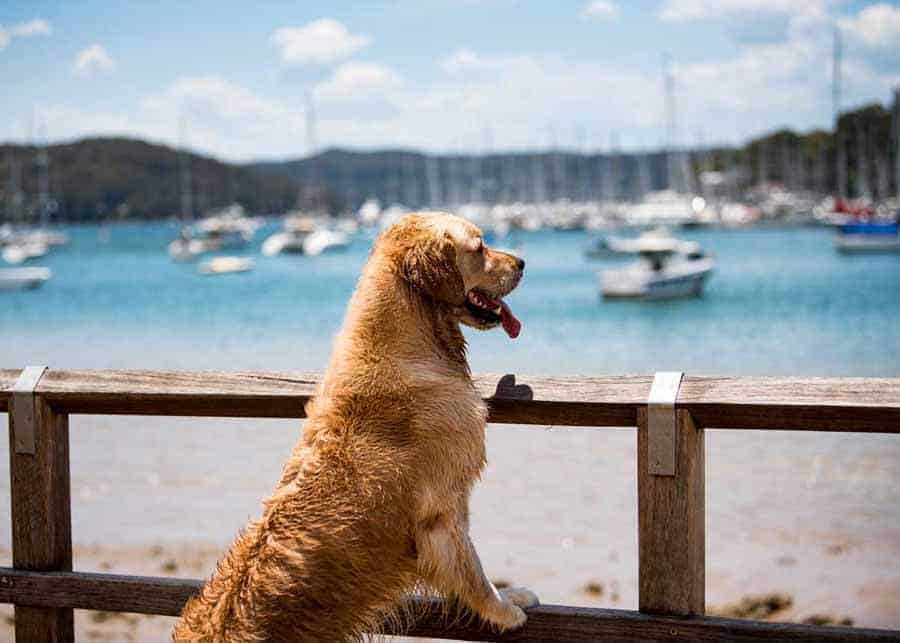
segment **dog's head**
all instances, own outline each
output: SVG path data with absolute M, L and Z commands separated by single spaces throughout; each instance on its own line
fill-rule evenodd
M 402 278 L 423 296 L 448 307 L 461 323 L 484 330 L 502 325 L 509 336 L 514 338 L 519 334 L 520 324 L 502 299 L 518 285 L 523 273 L 524 261 L 510 254 L 492 249 L 484 243 L 483 234 L 479 228 L 462 218 L 446 213 L 424 213 L 405 216 L 385 233 L 385 237 L 390 243 L 392 257 Z

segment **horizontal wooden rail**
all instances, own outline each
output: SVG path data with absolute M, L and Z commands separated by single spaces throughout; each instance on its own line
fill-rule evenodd
M 473 624 L 446 619 L 438 601 L 419 602 L 413 612 L 423 614 L 406 633 L 415 636 L 449 638 L 473 641 L 501 641 L 558 642 L 659 640 L 729 641 L 789 640 L 794 641 L 897 641 L 897 632 L 873 629 L 813 626 L 797 624 L 762 622 L 711 617 L 677 618 L 652 615 L 632 611 L 550 605 L 542 605 L 528 610 L 529 618 L 523 630 L 501 636 Z M 200 589 L 202 580 L 126 576 L 71 572 L 32 572 L 0 567 L 0 601 L 42 608 L 66 608 L 117 611 L 174 616 L 179 615 L 185 601 Z
M 320 375 L 291 372 L 231 372 L 48 370 L 35 391 L 58 413 L 283 418 L 302 418 L 304 404 L 315 392 Z M 701 377 L 684 376 L 676 408 L 689 411 L 697 428 L 764 429 L 900 433 L 900 378 Z M 585 377 L 539 377 L 510 375 L 477 375 L 475 385 L 490 405 L 490 422 L 503 423 L 584 426 L 636 426 L 638 409 L 645 406 L 653 376 Z M 11 388 L 21 370 L 0 370 L 0 411 L 6 411 Z

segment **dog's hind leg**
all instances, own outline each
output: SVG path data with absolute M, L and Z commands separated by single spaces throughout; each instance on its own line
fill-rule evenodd
M 485 575 L 481 563 L 468 534 L 468 525 L 465 516 L 444 514 L 420 523 L 416 536 L 416 541 L 419 571 L 425 581 L 440 592 L 458 601 L 488 623 L 500 631 L 518 628 L 526 622 L 526 615 L 523 609 L 538 604 L 538 599 L 532 592 L 522 589 L 498 591 Z

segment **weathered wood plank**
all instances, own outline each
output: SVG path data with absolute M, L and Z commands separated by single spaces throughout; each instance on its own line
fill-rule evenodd
M 705 544 L 704 441 L 703 431 L 695 426 L 689 412 L 676 410 L 677 422 L 675 441 L 675 475 L 653 475 L 649 467 L 649 435 L 646 409 L 640 409 L 638 420 L 638 476 L 639 608 L 641 612 L 687 616 L 696 616 L 705 614 Z
M 303 418 L 303 405 L 314 393 L 320 376 L 316 374 L 284 372 L 82 371 L 50 370 L 43 377 L 37 390 L 60 412 L 104 414 Z M 771 429 L 900 433 L 900 378 L 684 377 L 677 408 L 690 411 L 698 428 Z M 491 407 L 491 422 L 504 423 L 583 426 L 636 426 L 637 409 L 645 405 L 652 380 L 650 376 L 590 377 L 543 377 L 507 375 L 477 375 L 476 386 Z M 0 370 L 0 412 L 6 409 L 9 391 L 20 370 Z
M 304 416 L 303 404 L 315 393 L 320 375 L 295 372 L 252 373 L 238 372 L 132 371 L 71 371 L 50 369 L 42 378 L 38 391 L 58 409 L 69 413 L 300 418 Z M 510 423 L 625 426 L 634 424 L 636 404 L 646 396 L 652 377 L 558 378 L 552 377 L 530 378 L 527 383 L 517 382 L 514 375 L 486 375 L 476 377 L 476 386 L 491 406 L 491 421 Z M 0 371 L 0 399 L 5 406 L 8 395 L 2 395 L 18 375 L 18 371 Z
M 825 627 L 704 617 L 684 619 L 651 615 L 632 611 L 546 605 L 528 609 L 529 619 L 522 631 L 500 636 L 472 624 L 452 623 L 444 620 L 439 602 L 419 602 L 414 609 L 422 615 L 408 633 L 416 636 L 437 637 L 474 641 L 519 641 L 542 642 L 632 641 L 641 640 L 751 641 L 768 640 L 807 641 L 897 641 L 900 632 L 857 628 Z M 199 590 L 202 581 L 189 579 L 151 578 L 102 574 L 61 572 L 37 573 L 0 567 L 0 602 L 16 602 L 46 608 L 68 608 L 131 612 L 177 616 L 188 598 Z
M 678 408 L 689 410 L 697 426 L 704 428 L 768 429 L 863 432 L 900 433 L 900 378 L 822 378 L 800 377 L 709 377 L 685 376 L 679 395 Z
M 19 569 L 45 571 L 51 570 L 68 571 L 72 570 L 68 421 L 68 416 L 58 413 L 39 397 L 35 397 L 34 410 L 35 454 L 21 454 L 10 448 L 12 548 L 14 566 Z M 16 638 L 20 643 L 42 641 L 73 641 L 74 637 L 72 609 L 63 608 L 37 608 L 29 606 L 15 609 L 15 624 Z M 10 434 L 9 444 L 14 446 L 17 429 L 11 413 L 9 419 Z

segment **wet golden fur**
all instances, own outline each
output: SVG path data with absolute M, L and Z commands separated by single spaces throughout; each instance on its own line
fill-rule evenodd
M 198 596 L 188 602 L 172 636 L 175 641 L 353 641 L 376 628 L 410 591 L 423 585 L 462 604 L 497 629 L 516 628 L 526 621 L 522 608 L 537 601 L 526 589 L 499 594 L 485 576 L 468 535 L 468 498 L 485 462 L 484 434 L 486 410 L 470 379 L 460 322 L 485 329 L 497 325 L 477 321 L 464 305 L 466 293 L 473 289 L 501 298 L 519 283 L 522 265 L 515 257 L 481 246 L 481 231 L 453 215 L 433 213 L 407 216 L 378 238 L 351 300 L 326 373 L 316 399 L 308 404 L 304 433 L 285 466 L 279 486 L 265 502 L 263 516 L 240 535 Z

